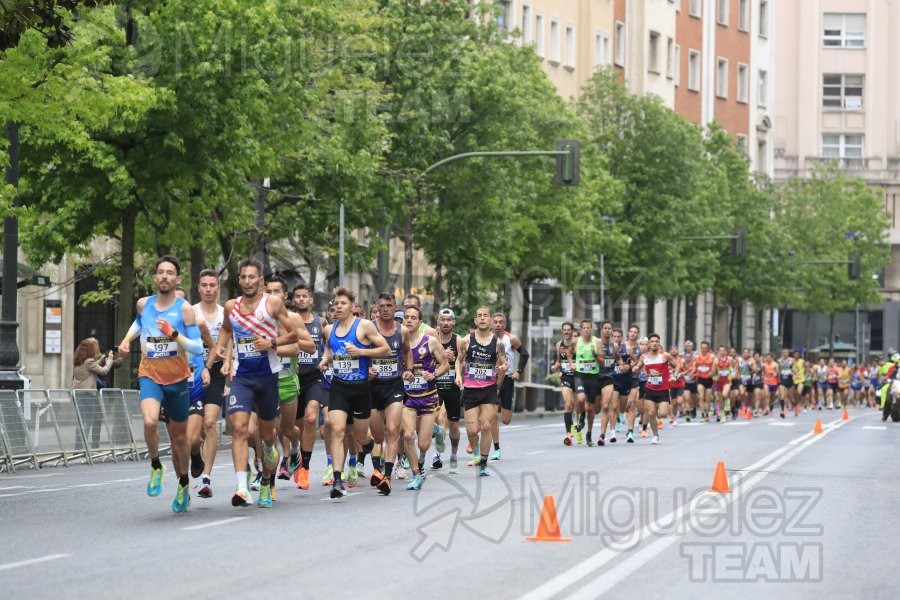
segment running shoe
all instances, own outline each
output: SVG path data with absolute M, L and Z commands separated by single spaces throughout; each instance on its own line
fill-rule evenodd
M 364 470 L 364 466 L 362 463 L 358 462 L 356 466 L 356 470 L 357 474 L 360 479 L 365 479 L 366 475 Z
M 354 488 L 358 484 L 359 476 L 357 471 L 356 466 L 348 466 L 347 473 L 347 486 L 350 488 Z
M 251 500 L 251 496 L 247 489 L 238 487 L 236 490 L 231 500 L 232 507 L 244 507 L 248 506 Z
M 607 443 L 616 443 L 617 441 L 617 439 L 615 431 L 613 431 L 610 437 L 607 441 L 609 442 Z
M 652 440 L 651 443 L 652 444 L 660 444 L 660 440 L 658 435 L 654 435 Z
M 198 454 L 196 460 L 192 454 L 190 461 L 190 469 L 192 478 L 197 478 L 201 476 L 205 468 L 205 465 L 202 456 Z
M 607 444 L 606 443 L 605 437 L 601 435 L 598 439 L 596 443 L 597 447 L 603 447 Z
M 663 419 L 659 418 L 658 417 L 657 422 L 658 428 L 662 428 L 664 427 L 664 423 Z
M 472 460 L 466 465 L 471 467 L 480 465 L 480 455 L 475 455 L 474 454 Z
M 470 441 L 467 445 L 466 451 L 468 454 L 472 454 L 473 453 L 473 449 Z
M 390 477 L 383 477 L 377 486 L 379 493 L 386 496 L 390 494 L 392 490 L 391 481 Z
M 453 457 L 452 456 L 450 460 L 449 473 L 452 474 L 458 474 L 459 472 L 459 466 L 457 458 Z
M 586 438 L 586 445 L 589 447 L 595 447 L 596 445 L 596 444 L 592 439 L 588 438 L 587 440 Z
M 309 470 L 301 466 L 294 474 L 294 480 L 295 484 L 298 489 L 309 489 Z
M 435 470 L 438 470 L 442 468 L 443 464 L 441 456 L 439 452 L 436 452 L 434 455 L 431 468 Z
M 347 492 L 343 485 L 336 485 L 332 487 L 330 494 L 330 498 L 334 499 L 338 499 L 347 496 Z
M 380 470 L 376 469 L 372 473 L 370 480 L 370 487 L 378 487 L 380 483 L 384 478 L 384 477 Z
M 177 487 L 176 495 L 172 502 L 171 507 L 174 513 L 179 513 L 184 512 L 188 507 L 190 503 L 190 492 L 189 485 L 179 485 Z
M 257 471 L 257 473 L 250 485 L 250 491 L 259 491 L 261 486 L 262 477 L 263 475 L 262 471 Z
M 282 460 L 279 468 L 277 478 L 283 480 L 291 480 L 291 472 L 289 472 L 287 467 L 286 460 Z
M 407 456 L 405 454 L 401 456 L 400 465 L 403 469 L 408 469 L 410 468 L 410 464 Z
M 581 445 L 584 443 L 584 438 L 581 429 L 577 429 L 576 431 L 575 438 L 576 444 Z
M 271 508 L 273 499 L 273 491 L 272 486 L 268 484 L 261 485 L 261 487 L 257 502 L 257 506 L 261 508 Z
M 571 434 L 567 434 L 564 438 L 563 443 L 566 446 L 572 446 L 573 444 L 573 439 Z
M 322 479 L 322 485 L 324 486 L 333 485 L 334 481 L 333 465 L 329 464 L 326 468 L 324 475 Z
M 152 497 L 159 496 L 162 492 L 162 482 L 165 471 L 165 466 L 161 464 L 159 469 L 151 469 L 151 476 L 147 486 L 147 494 Z
M 642 429 L 640 433 L 640 437 L 645 438 L 649 436 L 649 434 L 647 430 L 646 429 Z
M 502 449 L 498 448 L 491 453 L 490 458 L 492 460 L 500 460 L 501 458 L 501 450 Z
M 406 489 L 409 490 L 420 490 L 425 478 L 421 475 L 417 475 L 407 484 Z
M 263 457 L 264 464 L 270 469 L 274 469 L 278 465 L 279 459 L 279 454 L 277 449 L 274 445 L 268 450 L 264 450 Z
M 406 469 L 401 466 L 397 466 L 394 471 L 395 476 L 399 479 L 406 479 L 408 475 Z
M 780 417 L 783 419 L 785 418 L 785 414 L 786 414 L 784 410 L 783 409 L 780 413 Z
M 211 498 L 213 494 L 212 493 L 210 482 L 209 478 L 203 478 L 201 487 L 198 492 L 198 496 L 204 498 Z
M 626 442 L 629 443 L 634 443 L 634 436 L 632 431 L 628 431 L 626 434 Z
M 481 477 L 485 477 L 490 476 L 490 472 L 485 468 L 481 468 L 479 471 L 479 476 Z
M 299 454 L 292 454 L 289 460 L 288 469 L 291 474 L 295 474 L 302 465 L 301 458 Z

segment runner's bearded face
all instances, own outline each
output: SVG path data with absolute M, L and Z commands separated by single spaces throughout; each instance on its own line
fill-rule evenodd
M 573 329 L 571 326 L 567 325 L 563 326 L 561 330 L 563 335 L 566 340 L 571 339 L 571 338 L 573 334 Z
M 438 320 L 439 328 L 441 333 L 446 335 L 451 333 L 455 324 L 455 320 L 447 316 L 440 316 Z
M 173 291 L 181 282 L 181 277 L 177 274 L 177 270 L 174 264 L 164 261 L 159 264 L 154 275 L 156 285 L 159 292 L 164 293 Z
M 241 288 L 244 296 L 252 298 L 259 292 L 261 284 L 261 279 L 260 274 L 255 266 L 247 266 L 240 270 L 239 279 L 239 285 Z
M 309 310 L 311 302 L 311 297 L 308 290 L 299 290 L 293 293 L 293 297 L 294 305 L 297 310 L 301 312 L 305 312 Z

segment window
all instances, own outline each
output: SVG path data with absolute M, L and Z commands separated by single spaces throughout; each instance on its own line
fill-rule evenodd
M 625 24 L 621 22 L 615 22 L 615 64 L 619 66 L 625 66 L 625 55 L 626 51 L 625 40 Z
M 544 56 L 544 16 L 538 13 L 535 18 L 535 50 L 538 55 L 543 58 Z
M 597 33 L 595 37 L 595 66 L 609 65 L 611 63 L 610 46 L 610 36 L 605 33 Z
M 576 64 L 576 56 L 575 33 L 574 26 L 567 25 L 565 31 L 565 56 L 564 54 L 565 61 L 564 63 L 566 67 L 575 68 Z
M 728 94 L 728 63 L 727 59 L 717 58 L 716 81 L 716 95 L 720 98 L 727 98 Z
M 863 75 L 833 74 L 824 74 L 823 79 L 823 94 L 822 107 L 852 110 L 861 110 L 863 93 Z
M 532 42 L 531 15 L 531 7 L 526 4 L 522 6 L 521 30 L 523 43 L 528 43 Z
M 859 134 L 822 134 L 822 156 L 826 158 L 837 158 L 841 159 L 850 158 L 862 158 L 863 154 L 863 135 Z
M 767 142 L 763 140 L 758 141 L 756 166 L 759 173 L 767 173 Z
M 674 44 L 674 72 L 673 76 L 674 80 L 674 85 L 677 87 L 680 83 L 680 57 L 681 49 L 679 44 Z
M 758 83 L 758 92 L 757 105 L 763 108 L 767 106 L 768 93 L 767 78 L 767 71 L 763 70 L 759 70 L 758 75 L 759 80 Z
M 512 27 L 511 18 L 512 4 L 510 0 L 496 0 L 494 4 L 498 7 L 496 15 L 496 18 L 498 26 L 501 30 L 508 31 Z
M 649 34 L 648 67 L 648 71 L 652 73 L 659 73 L 659 45 L 660 33 L 651 31 Z
M 749 28 L 749 0 L 739 0 L 738 17 L 738 29 L 742 31 L 747 31 Z
M 688 90 L 699 91 L 700 87 L 700 52 L 693 50 L 689 50 L 688 71 Z
M 688 11 L 690 16 L 699 17 L 701 16 L 701 0 L 689 0 L 689 4 Z
M 823 46 L 830 48 L 865 48 L 866 15 L 858 13 L 824 13 L 824 23 Z
M 737 78 L 737 101 L 743 103 L 747 103 L 749 94 L 748 76 L 749 70 L 747 65 L 738 63 Z
M 674 40 L 671 38 L 667 38 L 667 45 L 666 62 L 667 60 L 666 73 L 668 79 L 673 79 L 676 68 L 675 58 L 674 51 Z
M 729 10 L 729 6 L 730 0 L 717 0 L 717 11 L 716 18 L 718 23 L 722 25 L 728 25 Z
M 766 39 L 768 36 L 768 0 L 761 0 L 759 6 L 759 36 Z
M 560 59 L 560 39 L 559 22 L 555 20 L 551 20 L 550 25 L 549 56 L 550 60 L 558 63 Z

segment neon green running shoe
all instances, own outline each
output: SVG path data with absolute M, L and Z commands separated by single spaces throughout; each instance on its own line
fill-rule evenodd
M 152 497 L 159 496 L 162 492 L 162 483 L 165 472 L 165 468 L 162 464 L 159 469 L 151 469 L 151 476 L 147 486 L 147 494 Z

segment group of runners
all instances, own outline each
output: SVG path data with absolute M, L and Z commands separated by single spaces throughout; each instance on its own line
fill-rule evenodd
M 565 445 L 582 444 L 603 446 L 617 441 L 617 432 L 626 429 L 626 443 L 635 443 L 635 421 L 641 420 L 640 436 L 649 437 L 648 425 L 652 433 L 652 444 L 659 444 L 659 431 L 666 416 L 674 426 L 680 417 L 689 422 L 694 419 L 704 423 L 739 418 L 751 419 L 778 414 L 784 419 L 789 411 L 797 415 L 810 410 L 830 410 L 844 406 L 876 406 L 876 389 L 887 374 L 878 360 L 852 367 L 845 361 L 823 360 L 813 363 L 803 359 L 798 351 L 782 350 L 779 358 L 745 349 L 740 353 L 720 345 L 715 353 L 705 341 L 696 350 L 692 341 L 664 350 L 658 334 L 641 337 L 639 325 L 632 324 L 625 333 L 606 320 L 601 323 L 596 337 L 593 322 L 585 318 L 576 333 L 574 323 L 567 322 L 562 325 L 562 339 L 555 343 L 555 359 L 550 371 L 559 372 L 564 409 Z M 600 417 L 600 436 L 593 440 L 593 427 L 597 413 Z
M 322 438 L 328 459 L 322 484 L 331 487 L 330 498 L 341 498 L 365 476 L 365 457 L 372 457 L 370 484 L 380 495 L 391 495 L 394 478 L 409 479 L 406 489 L 420 490 L 426 478 L 426 455 L 433 442 L 437 449 L 430 468 L 442 469 L 447 434 L 450 439 L 449 472 L 459 472 L 460 419 L 464 417 L 472 460 L 479 476 L 489 476 L 488 459 L 501 459 L 499 422 L 510 423 L 513 411 L 513 386 L 527 365 L 528 355 L 518 338 L 506 331 L 506 317 L 485 307 L 478 308 L 469 336 L 455 334 L 456 316 L 451 309 L 441 310 L 435 329 L 424 324 L 419 298 L 407 295 L 400 311 L 392 293 L 379 294 L 373 319 L 363 319 L 353 291 L 340 287 L 334 290 L 326 319 L 313 313 L 314 291 L 302 282 L 289 291 L 284 280 L 276 276 L 263 280 L 261 263 L 251 258 L 239 263 L 240 296 L 219 306 L 220 285 L 216 271 L 202 270 L 196 283 L 201 302 L 190 306 L 181 287 L 181 266 L 174 256 L 158 258 L 154 272 L 156 294 L 138 300 L 135 320 L 118 347 L 121 355 L 129 354 L 133 340 L 140 338 L 141 359 L 138 372 L 141 415 L 152 469 L 146 492 L 153 497 L 162 493 L 165 470 L 159 456 L 159 422 L 166 424 L 177 483 L 172 511 L 185 512 L 191 501 L 190 478 L 200 479 L 197 496 L 213 497 L 212 470 L 218 446 L 218 419 L 224 411 L 231 434 L 234 477 L 233 507 L 251 505 L 251 491 L 258 491 L 257 506 L 272 507 L 277 479 L 292 480 L 295 487 L 309 490 L 311 459 L 317 438 Z

